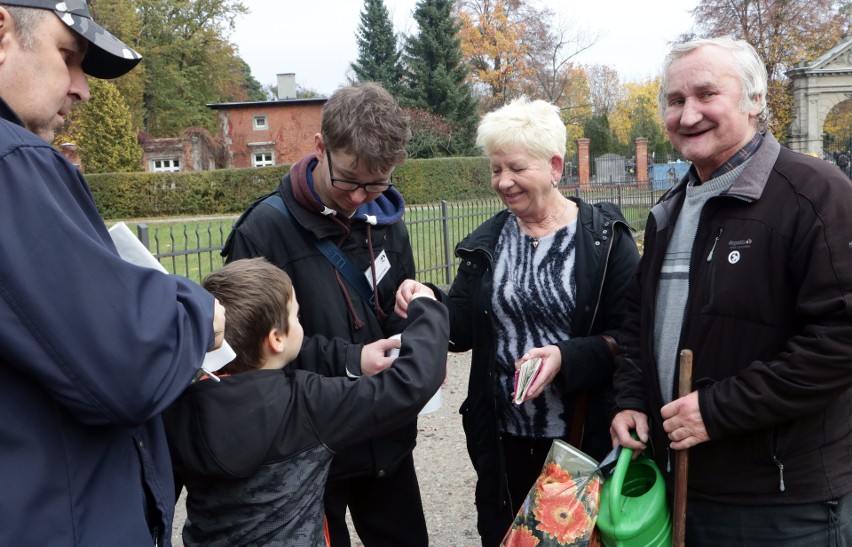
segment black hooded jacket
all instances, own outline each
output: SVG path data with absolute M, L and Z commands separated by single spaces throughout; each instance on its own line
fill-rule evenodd
M 446 353 L 438 342 L 447 343 L 448 327 L 445 307 L 426 297 L 412 301 L 410 326 L 403 337 L 401 351 L 393 366 L 379 374 L 354 381 L 343 378 L 327 378 L 301 370 L 258 370 L 222 377 L 220 383 L 207 379 L 194 383 L 165 414 L 165 423 L 176 474 L 187 487 L 187 520 L 182 534 L 185 545 L 280 545 L 313 547 L 324 544 L 322 495 L 333 454 L 357 441 L 409 423 L 446 376 Z
M 402 196 L 392 187 L 375 200 L 359 208 L 351 219 L 324 208 L 312 190 L 312 171 L 317 162 L 313 154 L 299 160 L 282 180 L 277 190 L 295 220 L 305 230 L 299 230 L 275 208 L 262 202 L 267 196 L 261 197 L 252 204 L 236 223 L 222 253 L 227 261 L 262 256 L 288 273 L 292 280 L 301 310 L 300 317 L 306 336 L 297 366 L 328 376 L 360 376 L 360 356 L 363 345 L 402 332 L 406 321 L 393 313 L 396 290 L 403 280 L 415 277 L 415 265 L 406 227 L 401 218 L 405 209 Z M 349 448 L 334 457 L 330 479 L 360 476 L 382 476 L 393 471 L 401 460 L 414 448 L 417 430 L 415 419 L 391 433 Z M 379 279 L 375 292 L 375 307 L 363 300 L 317 248 L 310 236 L 333 241 L 349 259 L 359 272 L 369 272 L 374 265 Z M 380 276 L 385 258 L 388 269 L 384 276 Z

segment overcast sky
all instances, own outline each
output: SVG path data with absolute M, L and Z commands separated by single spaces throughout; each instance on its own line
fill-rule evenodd
M 250 65 L 254 77 L 263 85 L 276 84 L 278 73 L 295 73 L 297 85 L 328 95 L 346 82 L 347 68 L 357 58 L 356 33 L 363 7 L 363 0 L 245 0 L 251 13 L 237 18 L 232 40 L 238 46 L 241 57 Z M 642 81 L 657 74 L 670 41 L 692 28 L 689 10 L 697 5 L 698 0 L 599 0 L 588 2 L 565 0 L 542 0 L 543 4 L 551 7 L 560 18 L 601 36 L 596 44 L 575 59 L 582 64 L 604 64 L 614 67 L 624 80 Z M 418 0 L 384 0 L 397 33 L 410 34 L 416 32 L 416 25 L 411 15 Z

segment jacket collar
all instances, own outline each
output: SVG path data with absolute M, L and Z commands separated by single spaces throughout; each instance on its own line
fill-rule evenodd
M 578 205 L 578 230 L 580 226 L 594 237 L 600 237 L 605 229 L 611 233 L 613 224 L 621 222 L 629 228 L 627 220 L 617 210 L 614 206 L 607 206 L 603 204 L 593 205 L 577 197 L 572 196 L 567 198 Z M 456 246 L 456 251 L 462 250 L 471 251 L 479 250 L 484 251 L 490 256 L 504 224 L 511 216 L 508 209 L 504 209 L 482 224 Z
M 617 223 L 622 223 L 630 230 L 632 230 L 628 222 L 618 208 L 614 204 L 607 202 L 603 202 L 592 204 L 577 197 L 572 196 L 567 198 L 576 203 L 579 209 L 578 216 L 578 220 L 585 230 L 596 236 L 600 236 L 612 231 L 611 226 Z
M 760 199 L 779 155 L 781 146 L 771 133 L 767 132 L 763 135 L 762 144 L 753 154 L 731 187 L 720 195 L 742 199 L 750 202 Z M 660 198 L 659 202 L 652 208 L 650 214 L 654 217 L 657 231 L 664 229 L 668 224 L 669 219 L 675 211 L 675 207 L 682 202 L 686 187 L 689 182 L 688 173 L 680 182 Z
M 767 182 L 770 173 L 780 153 L 780 145 L 770 132 L 763 134 L 762 145 L 751 155 L 750 160 L 732 186 L 721 195 L 732 195 L 751 200 L 759 199 Z M 689 181 L 688 174 L 681 179 L 679 183 L 670 190 L 661 198 L 661 202 L 669 200 L 673 196 L 683 193 Z
M 23 121 L 19 117 L 0 96 L 0 118 L 1 118 L 17 125 L 24 127 Z
M 727 192 L 722 195 L 731 195 L 751 200 L 756 200 L 760 198 L 779 155 L 781 146 L 771 133 L 764 134 L 762 146 L 753 154 L 750 160 L 745 166 L 743 171 Z
M 711 174 L 710 179 L 715 179 L 724 175 L 732 171 L 747 161 L 760 149 L 763 139 L 763 134 L 756 131 L 752 138 L 730 158 L 726 161 Z M 688 172 L 694 184 L 700 184 L 700 180 L 696 169 L 693 165 Z
M 349 219 L 323 204 L 314 189 L 313 172 L 318 162 L 315 154 L 312 153 L 300 159 L 291 169 L 290 174 L 294 196 L 301 206 L 314 213 L 332 217 L 336 216 L 345 223 Z M 404 201 L 401 194 L 392 186 L 374 200 L 359 207 L 350 220 L 359 220 L 375 226 L 390 225 L 395 223 L 402 218 L 404 211 Z
M 471 252 L 480 251 L 486 253 L 491 261 L 493 257 L 492 252 L 496 245 L 497 240 L 504 224 L 511 216 L 508 209 L 503 209 L 491 217 L 481 224 L 472 232 L 456 245 L 455 249 L 455 253 L 458 257 L 459 252 Z

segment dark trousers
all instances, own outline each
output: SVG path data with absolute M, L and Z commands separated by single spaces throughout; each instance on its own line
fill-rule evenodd
M 368 477 L 329 481 L 326 486 L 324 501 L 332 547 L 350 547 L 350 534 L 345 521 L 345 513 L 348 506 L 356 532 L 366 547 L 428 547 L 428 537 L 424 513 L 412 455 L 410 453 L 394 472 L 381 478 Z
M 784 506 L 746 506 L 716 503 L 689 499 L 687 504 L 685 544 L 690 547 L 713 546 L 820 547 L 852 547 L 852 492 L 838 499 L 825 502 Z
M 553 443 L 553 439 L 538 439 L 514 437 L 503 434 L 502 445 L 509 493 L 511 498 L 512 514 L 516 515 L 530 490 L 540 474 L 546 458 Z M 506 526 L 511 525 L 511 520 Z

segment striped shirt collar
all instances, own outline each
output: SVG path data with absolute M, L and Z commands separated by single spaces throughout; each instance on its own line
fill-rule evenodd
M 742 164 L 747 160 L 752 157 L 762 144 L 763 136 L 760 132 L 756 132 L 752 139 L 749 141 L 730 158 L 713 172 L 709 180 L 715 179 L 731 171 Z M 689 170 L 690 185 L 699 185 L 701 182 L 694 164 Z

